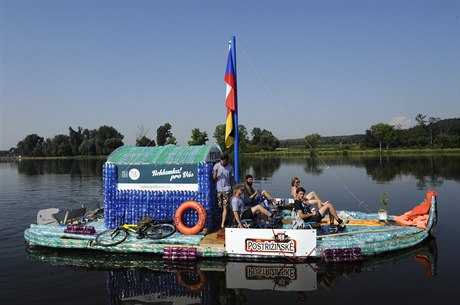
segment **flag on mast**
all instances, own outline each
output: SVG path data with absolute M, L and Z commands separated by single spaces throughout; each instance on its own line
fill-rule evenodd
M 225 140 L 225 144 L 227 148 L 231 147 L 234 143 L 236 126 L 235 125 L 234 116 L 237 110 L 236 103 L 236 81 L 235 72 L 232 53 L 232 47 L 230 43 L 229 50 L 226 71 L 224 79 L 227 84 L 226 91 L 226 100 L 227 114 L 226 121 Z

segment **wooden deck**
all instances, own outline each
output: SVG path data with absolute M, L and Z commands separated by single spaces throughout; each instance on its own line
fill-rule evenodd
M 225 230 L 217 230 L 219 231 L 208 234 L 201 240 L 200 245 L 200 246 L 209 247 L 221 246 L 224 247 L 225 245 Z

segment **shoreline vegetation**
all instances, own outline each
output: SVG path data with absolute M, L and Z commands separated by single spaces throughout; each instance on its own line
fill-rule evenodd
M 247 153 L 239 153 L 243 156 L 252 157 L 279 157 L 283 158 L 296 157 L 306 157 L 311 158 L 317 156 L 363 156 L 367 157 L 380 156 L 407 156 L 420 155 L 429 156 L 434 155 L 439 156 L 460 155 L 460 148 L 438 148 L 402 149 L 385 149 L 380 151 L 379 149 L 345 149 L 319 148 L 314 150 L 295 148 L 281 148 L 274 151 L 266 151 Z M 103 160 L 108 157 L 104 155 L 98 156 L 85 156 L 51 157 L 30 157 L 26 156 L 4 157 L 0 157 L 0 161 L 32 160 L 70 160 L 74 159 L 79 160 L 94 160 L 96 159 Z
M 364 155 L 386 155 L 458 153 L 460 146 L 460 118 L 448 119 L 428 118 L 420 113 L 416 118 L 418 125 L 407 129 L 402 129 L 388 124 L 380 123 L 373 125 L 363 134 L 324 137 L 316 133 L 300 138 L 280 140 L 270 131 L 256 127 L 249 133 L 244 125 L 238 124 L 238 135 L 239 151 L 240 155 L 281 156 Z M 86 159 L 101 156 L 107 156 L 119 147 L 124 146 L 124 136 L 113 127 L 105 125 L 95 129 L 91 130 L 80 127 L 76 130 L 69 126 L 69 135 L 60 134 L 46 139 L 36 134 L 27 135 L 24 139 L 18 142 L 17 147 L 13 147 L 8 150 L 0 150 L 0 157 L 15 159 L 16 156 L 38 158 L 82 158 Z M 136 138 L 135 146 L 144 147 L 164 146 L 169 144 L 176 145 L 177 142 L 171 131 L 172 125 L 167 123 L 157 129 L 156 141 L 145 136 L 145 132 L 140 131 Z M 231 155 L 233 149 L 227 149 L 225 143 L 226 125 L 221 124 L 216 127 L 213 137 L 224 153 Z M 191 139 L 187 144 L 191 146 L 198 145 L 205 145 L 209 140 L 207 133 L 193 128 Z
M 460 148 L 421 148 L 417 149 L 413 148 L 407 148 L 381 149 L 383 150 L 375 149 L 345 149 L 323 148 L 319 148 L 314 150 L 304 149 L 293 149 L 283 148 L 285 149 L 280 149 L 273 152 L 263 152 L 247 153 L 242 155 L 263 156 L 265 155 L 270 156 L 307 156 L 312 157 L 316 155 L 321 156 L 362 156 L 372 156 L 413 155 L 460 155 Z

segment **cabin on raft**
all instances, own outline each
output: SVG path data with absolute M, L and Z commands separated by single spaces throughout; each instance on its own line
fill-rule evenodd
M 217 144 L 196 146 L 182 146 L 170 145 L 154 147 L 146 147 L 124 146 L 118 148 L 110 154 L 103 168 L 104 218 L 106 228 L 114 228 L 124 223 L 137 223 L 145 217 L 149 216 L 160 222 L 173 222 L 176 210 L 186 201 L 199 202 L 206 211 L 206 217 L 203 229 L 196 233 L 205 233 L 216 229 L 220 226 L 221 218 L 221 212 L 217 205 L 216 188 L 212 176 L 212 170 L 215 163 L 221 159 L 222 151 Z M 186 227 L 194 227 L 203 216 L 198 214 L 194 208 L 185 210 L 182 216 L 182 221 Z

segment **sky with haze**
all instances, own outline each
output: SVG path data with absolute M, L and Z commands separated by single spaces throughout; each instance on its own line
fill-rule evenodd
M 234 1 L 60 0 L 0 0 L 0 150 L 7 150 L 32 133 L 47 139 L 59 134 L 69 134 L 69 127 L 95 129 L 103 125 L 113 126 L 124 136 L 124 144 L 134 145 L 136 137 L 142 129 L 149 138 L 156 139 L 156 129 L 167 122 L 172 125 L 171 131 L 180 145 L 188 145 L 193 127 L 207 132 L 210 142 L 215 142 L 213 135 L 216 126 L 225 123 L 225 87 L 224 79 L 229 40 L 236 35 L 239 109 L 239 123 L 245 125 L 249 133 L 255 127 L 269 130 L 279 139 L 300 138 L 315 132 L 323 136 L 362 134 L 374 124 L 387 123 L 406 128 L 416 125 L 416 114 L 444 119 L 460 117 L 460 1 L 379 0 L 367 1 L 295 1 L 285 0 L 263 1 Z

